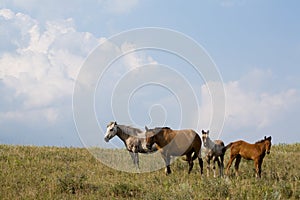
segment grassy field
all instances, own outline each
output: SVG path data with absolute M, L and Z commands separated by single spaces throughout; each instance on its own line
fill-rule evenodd
M 88 150 L 77 148 L 40 147 L 0 145 L 0 199 L 120 199 L 300 199 L 300 144 L 294 144 L 292 145 L 272 145 L 271 154 L 265 157 L 263 165 L 262 179 L 259 180 L 254 177 L 254 169 L 252 161 L 241 160 L 240 169 L 240 176 L 236 177 L 232 175 L 223 179 L 204 176 L 200 177 L 198 164 L 195 165 L 191 174 L 187 176 L 187 164 L 177 159 L 171 166 L 173 173 L 168 176 L 164 176 L 164 169 L 153 172 L 139 174 L 123 172 L 112 169 L 106 166 L 93 157 Z M 229 160 L 227 156 L 225 163 Z M 225 153 L 228 157 L 229 152 Z

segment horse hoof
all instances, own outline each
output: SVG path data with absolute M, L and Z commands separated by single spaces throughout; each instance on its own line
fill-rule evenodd
M 171 174 L 171 170 L 166 170 L 165 173 L 167 175 Z

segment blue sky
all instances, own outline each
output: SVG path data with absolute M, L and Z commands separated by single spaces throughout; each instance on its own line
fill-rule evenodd
M 298 127 L 298 117 L 300 113 L 300 50 L 299 1 L 270 1 L 222 0 L 185 2 L 181 1 L 135 0 L 109 0 L 76 1 L 0 0 L 0 89 L 1 93 L 0 106 L 0 143 L 7 144 L 55 145 L 60 146 L 82 146 L 74 123 L 72 111 L 72 97 L 75 80 L 82 64 L 91 51 L 105 39 L 126 30 L 145 27 L 159 27 L 171 29 L 185 34 L 204 47 L 218 68 L 224 82 L 226 98 L 226 111 L 224 125 L 221 136 L 225 143 L 238 139 L 244 139 L 251 142 L 261 139 L 265 135 L 272 135 L 275 143 L 287 143 L 300 142 Z M 166 125 L 177 128 L 179 109 L 175 99 L 169 92 L 153 86 L 145 89 L 144 93 L 133 95 L 129 107 L 132 113 L 133 124 L 141 128 L 145 125 L 159 125 L 159 121 L 166 121 Z M 199 116 L 204 130 L 210 128 L 206 118 L 209 114 L 210 106 L 206 83 L 194 76 L 192 71 L 186 70 L 185 63 L 179 59 L 161 52 L 144 51 L 130 55 L 115 64 L 113 80 L 118 80 L 126 71 L 148 63 L 163 63 L 174 67 L 189 78 L 200 100 Z M 107 94 L 96 94 L 96 99 L 105 103 L 95 105 L 100 127 L 104 130 L 108 122 L 114 120 L 109 106 L 110 98 L 109 88 L 114 88 L 109 81 L 104 83 Z M 152 97 L 152 91 L 156 91 L 159 96 Z M 103 140 L 95 143 L 95 145 L 102 145 Z M 149 111 L 153 118 L 149 121 Z M 149 100 L 141 102 L 144 97 Z M 113 141 L 118 144 L 117 138 Z

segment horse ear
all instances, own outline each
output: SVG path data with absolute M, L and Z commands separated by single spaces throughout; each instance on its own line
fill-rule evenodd
M 114 125 L 117 125 L 117 122 L 115 120 Z
M 209 130 L 207 130 L 206 134 L 209 134 Z
M 270 141 L 271 141 L 272 137 L 270 135 L 267 139 Z
M 202 130 L 202 134 L 205 134 L 205 132 L 206 131 Z
M 149 130 L 147 126 L 145 126 L 145 130 L 148 131 Z

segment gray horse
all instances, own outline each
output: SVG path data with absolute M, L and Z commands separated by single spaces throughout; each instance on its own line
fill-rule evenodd
M 210 165 L 210 161 L 213 160 L 213 167 L 214 177 L 216 177 L 215 162 L 217 162 L 219 167 L 219 172 L 220 176 L 223 176 L 224 166 L 224 158 L 225 152 L 223 151 L 224 147 L 224 145 L 223 141 L 219 140 L 216 140 L 212 141 L 209 137 L 209 133 L 208 129 L 207 131 L 202 130 L 202 138 L 204 146 L 207 150 L 206 157 L 208 166 L 207 169 L 207 176 L 209 176 L 209 173 L 211 169 Z M 219 159 L 220 156 L 220 161 Z
M 139 158 L 138 153 L 149 153 L 157 151 L 157 149 L 155 145 L 150 149 L 146 148 L 145 134 L 143 131 L 137 128 L 134 128 L 130 126 L 122 125 L 118 125 L 117 122 L 111 122 L 107 125 L 107 129 L 104 140 L 107 142 L 112 138 L 117 135 L 124 143 L 131 156 L 133 162 L 137 169 L 139 169 Z

